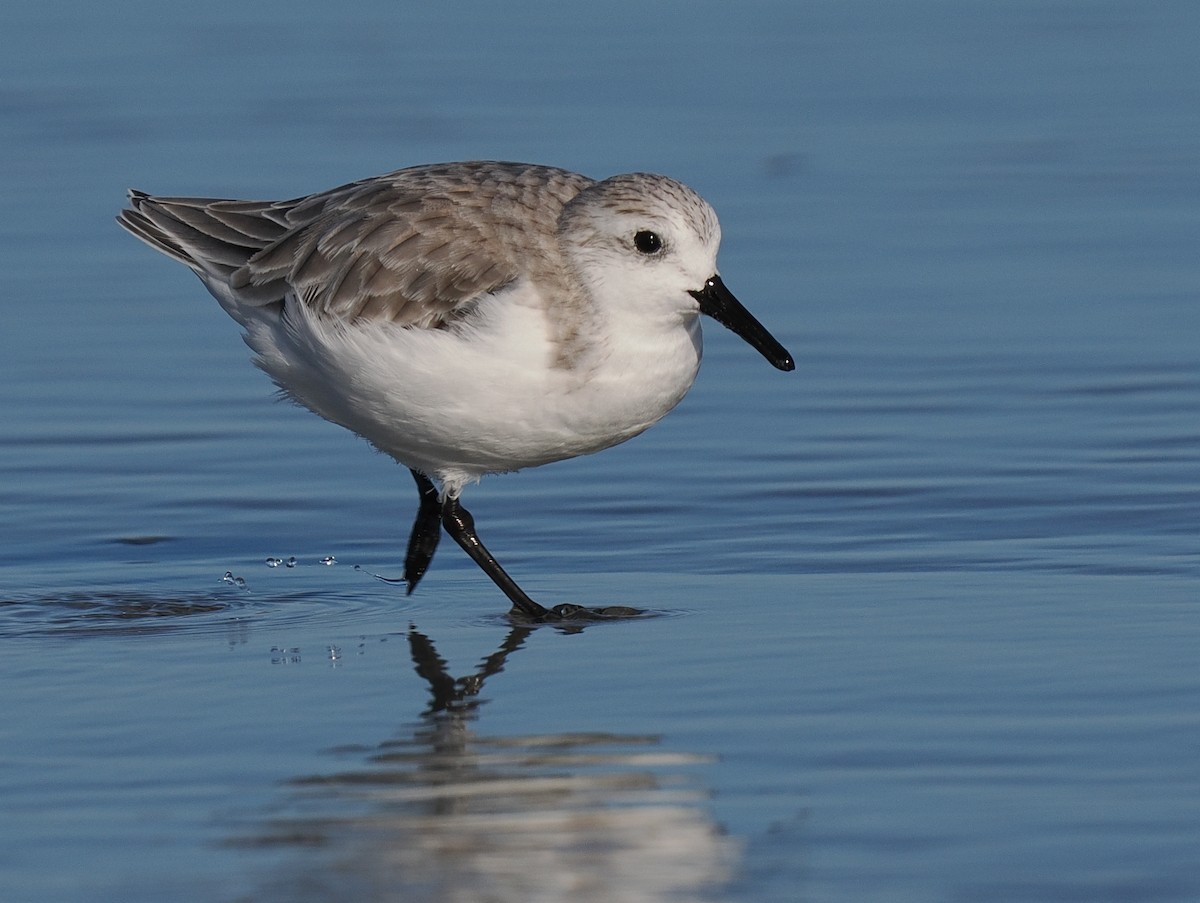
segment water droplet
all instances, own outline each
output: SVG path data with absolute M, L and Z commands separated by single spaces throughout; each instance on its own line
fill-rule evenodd
M 335 645 L 329 645 L 328 649 L 331 662 L 332 661 L 338 661 L 341 657 L 341 648 Z
M 290 664 L 299 663 L 301 660 L 300 648 L 296 647 L 284 647 L 272 646 L 270 652 L 272 664 Z
M 336 558 L 331 555 L 330 556 L 326 556 L 321 559 L 321 563 L 327 566 L 333 566 L 336 562 Z
M 354 565 L 354 570 L 359 571 L 385 583 L 392 585 L 404 584 L 407 582 L 402 578 L 389 578 L 367 571 L 358 564 Z
M 275 557 L 268 557 L 265 561 L 266 565 L 271 568 L 276 568 L 283 564 L 283 560 Z
M 286 567 L 290 568 L 294 568 L 297 564 L 297 560 L 294 556 L 290 556 L 286 563 Z

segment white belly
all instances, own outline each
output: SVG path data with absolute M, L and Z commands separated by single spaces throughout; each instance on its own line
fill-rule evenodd
M 320 415 L 355 432 L 403 464 L 441 480 L 452 496 L 483 474 L 515 470 L 598 451 L 631 438 L 658 421 L 680 401 L 694 380 L 701 354 L 699 322 L 654 335 L 593 336 L 596 344 L 575 368 L 560 367 L 541 309 L 507 302 L 499 295 L 471 329 L 410 329 L 389 324 L 335 325 L 316 320 L 290 301 L 287 316 L 247 322 L 247 342 L 258 354 L 257 362 L 288 395 Z

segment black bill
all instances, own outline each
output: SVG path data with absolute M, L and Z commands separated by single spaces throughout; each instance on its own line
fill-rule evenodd
M 726 287 L 719 276 L 715 275 L 707 280 L 703 289 L 689 292 L 698 301 L 701 312 L 711 317 L 742 338 L 758 351 L 774 366 L 783 371 L 792 371 L 796 367 L 790 354 L 737 299 Z

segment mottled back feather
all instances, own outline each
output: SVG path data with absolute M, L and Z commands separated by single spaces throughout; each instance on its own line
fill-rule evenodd
M 532 270 L 552 269 L 558 264 L 557 223 L 563 206 L 593 181 L 573 172 L 537 165 L 483 162 L 413 167 L 301 198 L 270 202 L 151 196 L 135 190 L 118 220 L 128 231 L 207 278 L 227 283 L 240 304 L 266 306 L 293 294 L 318 315 L 350 321 L 381 319 L 418 327 L 439 326 L 462 312 L 484 293 L 497 291 Z

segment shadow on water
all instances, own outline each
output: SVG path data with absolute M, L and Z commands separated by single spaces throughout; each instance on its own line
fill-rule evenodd
M 47 595 L 23 597 L 0 597 L 0 637 L 119 635 L 172 632 L 186 630 L 193 633 L 225 631 L 244 614 L 245 600 L 234 594 L 210 593 L 184 594 L 115 589 L 111 590 L 67 591 Z
M 680 769 L 707 761 L 704 757 L 661 750 L 659 736 L 596 732 L 491 737 L 477 730 L 485 681 L 502 671 L 508 658 L 523 646 L 534 627 L 514 626 L 497 649 L 468 676 L 452 677 L 432 641 L 413 626 L 407 635 L 416 672 L 427 682 L 432 697 L 417 721 L 373 749 L 338 750 L 364 760 L 348 770 L 294 779 L 282 814 L 229 844 L 237 849 L 295 849 L 300 860 L 273 874 L 252 899 L 322 900 L 523 901 L 547 899 L 656 901 L 720 899 L 738 862 L 738 844 L 720 831 L 704 807 L 705 791 Z
M 301 576 L 287 588 L 264 578 L 247 579 L 228 571 L 210 589 L 185 591 L 163 587 L 119 587 L 0 593 L 0 639 L 14 638 L 161 635 L 185 633 L 192 636 L 243 632 L 254 624 L 269 624 L 274 629 L 310 623 L 314 616 L 331 617 L 342 627 L 376 616 L 381 606 L 393 607 L 393 599 L 382 599 L 357 587 L 340 585 L 335 593 L 327 584 L 314 585 L 308 574 Z M 299 574 L 299 566 L 294 558 L 287 564 L 289 575 Z

